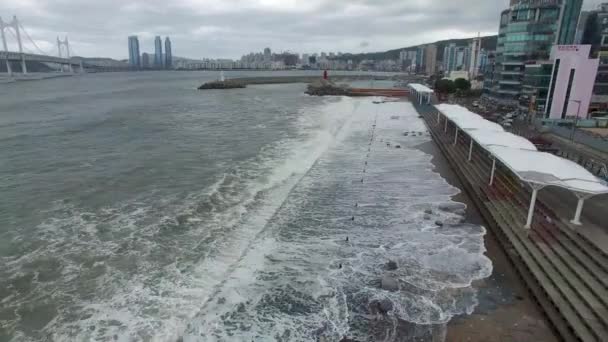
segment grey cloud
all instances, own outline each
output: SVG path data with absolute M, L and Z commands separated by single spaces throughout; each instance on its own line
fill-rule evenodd
M 489 34 L 497 31 L 499 14 L 508 4 L 508 0 L 425 0 L 238 0 L 143 0 L 139 1 L 111 0 L 20 0 L 0 2 L 0 14 L 5 20 L 16 13 L 34 39 L 42 46 L 52 46 L 57 35 L 68 35 L 76 52 L 80 55 L 125 58 L 127 54 L 126 36 L 138 33 L 143 51 L 153 51 L 153 35 L 171 36 L 175 55 L 195 58 L 208 57 L 214 58 L 221 57 L 236 58 L 251 51 L 259 51 L 267 46 L 275 50 L 288 50 L 300 52 L 339 51 L 347 52 L 378 51 L 450 38 L 473 36 L 478 32 Z M 585 8 L 596 7 L 602 0 L 586 1 Z

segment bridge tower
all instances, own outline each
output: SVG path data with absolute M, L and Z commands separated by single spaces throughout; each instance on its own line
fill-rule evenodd
M 25 60 L 25 56 L 23 52 L 23 48 L 20 34 L 18 18 L 14 15 L 11 22 L 7 23 L 4 22 L 0 16 L 0 29 L 3 45 L 4 51 L 8 53 L 8 48 L 5 30 L 11 28 L 14 30 L 16 35 L 18 44 L 19 52 L 21 56 L 21 64 L 23 75 L 27 74 L 27 70 Z M 12 70 L 7 56 L 6 65 L 9 76 L 12 76 Z
M 70 50 L 68 38 L 66 35 L 63 41 L 62 41 L 57 37 L 58 55 L 61 59 L 62 55 L 62 46 L 65 47 L 66 54 L 67 56 L 66 57 L 69 63 L 68 64 L 68 68 L 70 72 L 73 72 L 72 65 L 70 59 Z M 62 65 L 61 69 L 62 73 L 64 70 L 63 66 Z

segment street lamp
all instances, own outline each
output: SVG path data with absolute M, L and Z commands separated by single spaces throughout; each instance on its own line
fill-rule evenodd
M 569 102 L 573 102 L 577 103 L 578 107 L 577 108 L 577 114 L 575 118 L 574 125 L 571 131 L 570 141 L 574 141 L 575 132 L 578 124 L 578 121 L 580 113 L 580 108 L 582 101 L 578 100 L 569 100 Z

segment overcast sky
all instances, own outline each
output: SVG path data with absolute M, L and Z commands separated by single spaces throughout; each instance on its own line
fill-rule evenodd
M 509 0 L 118 0 L 0 0 L 0 14 L 6 22 L 15 13 L 40 50 L 56 52 L 56 36 L 68 35 L 72 48 L 76 54 L 90 57 L 103 56 L 121 59 L 127 57 L 127 35 L 139 35 L 141 52 L 153 52 L 154 35 L 171 36 L 174 56 L 194 58 L 238 58 L 243 54 L 269 47 L 274 51 L 288 50 L 301 53 L 327 51 L 358 52 L 381 51 L 451 38 L 473 37 L 480 31 L 482 35 L 495 34 L 498 28 L 499 12 L 508 6 Z M 584 8 L 595 8 L 603 0 L 585 0 Z M 37 49 L 30 43 L 26 43 L 26 49 L 33 52 Z M 9 33 L 9 41 L 15 41 Z

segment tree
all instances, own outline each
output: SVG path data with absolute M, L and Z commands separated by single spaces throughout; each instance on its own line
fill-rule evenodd
M 471 88 L 471 82 L 463 78 L 459 78 L 454 81 L 454 85 L 457 91 L 460 91 L 465 92 L 470 90 Z
M 457 90 L 456 89 L 454 82 L 448 79 L 439 79 L 435 84 L 435 90 L 437 93 L 444 94 L 448 94 L 453 93 Z

